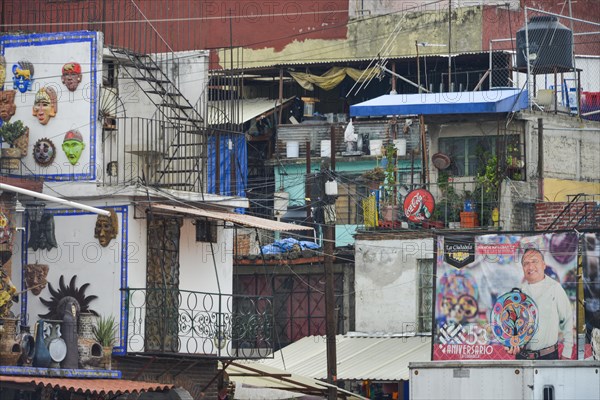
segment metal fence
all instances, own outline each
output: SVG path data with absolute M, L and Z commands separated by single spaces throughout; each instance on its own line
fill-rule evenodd
M 127 294 L 128 327 L 127 334 L 127 352 L 132 353 L 172 353 L 208 356 L 223 358 L 266 358 L 273 353 L 273 333 L 274 315 L 272 298 L 263 296 L 239 296 L 224 294 L 206 293 L 174 289 L 142 288 L 131 288 L 126 290 Z

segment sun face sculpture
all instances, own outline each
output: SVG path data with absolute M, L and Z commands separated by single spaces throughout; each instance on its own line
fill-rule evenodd
M 85 292 L 90 284 L 87 283 L 78 288 L 76 285 L 76 281 L 77 275 L 74 275 L 71 279 L 68 286 L 65 285 L 63 275 L 61 275 L 59 279 L 59 286 L 58 291 L 54 289 L 51 283 L 48 283 L 48 289 L 51 295 L 50 300 L 40 298 L 41 303 L 49 308 L 49 312 L 45 314 L 38 314 L 39 317 L 43 319 L 60 319 L 61 317 L 59 307 L 62 299 L 66 297 L 73 297 L 79 304 L 81 313 L 89 313 L 95 316 L 100 316 L 97 312 L 89 308 L 89 304 L 99 297 L 94 295 L 86 296 Z

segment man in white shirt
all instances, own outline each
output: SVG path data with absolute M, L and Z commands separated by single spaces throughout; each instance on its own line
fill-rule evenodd
M 522 287 L 523 292 L 533 298 L 538 308 L 538 328 L 536 333 L 524 347 L 514 346 L 508 350 L 509 354 L 515 355 L 517 359 L 531 360 L 536 359 L 548 360 L 559 359 L 570 359 L 573 347 L 573 313 L 570 301 L 560 283 L 545 275 L 544 271 L 546 266 L 543 255 L 539 250 L 531 248 L 524 252 L 521 262 L 526 282 Z M 559 333 L 564 338 L 562 351 L 560 357 L 558 351 Z

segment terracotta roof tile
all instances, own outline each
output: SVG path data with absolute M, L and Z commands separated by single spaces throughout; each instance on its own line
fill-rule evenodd
M 135 381 L 120 379 L 86 379 L 64 378 L 31 377 L 27 376 L 12 376 L 0 375 L 0 382 L 29 384 L 35 386 L 42 387 L 46 387 L 68 391 L 76 393 L 96 395 L 106 395 L 111 396 L 132 393 L 140 393 L 148 391 L 162 391 L 174 388 L 174 385 L 149 382 Z

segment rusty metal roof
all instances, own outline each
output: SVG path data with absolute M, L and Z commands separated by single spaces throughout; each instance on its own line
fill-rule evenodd
M 3 384 L 20 384 L 31 387 L 48 388 L 83 394 L 113 396 L 131 393 L 154 392 L 169 390 L 174 388 L 174 385 L 149 382 L 135 381 L 119 379 L 89 379 L 36 377 L 24 376 L 12 376 L 0 375 L 0 382 Z
M 196 208 L 174 206 L 163 204 L 153 204 L 151 208 L 179 214 L 181 214 L 231 222 L 244 226 L 252 227 L 274 231 L 302 231 L 313 230 L 313 228 L 305 226 L 270 220 L 258 217 L 230 212 L 218 211 Z

